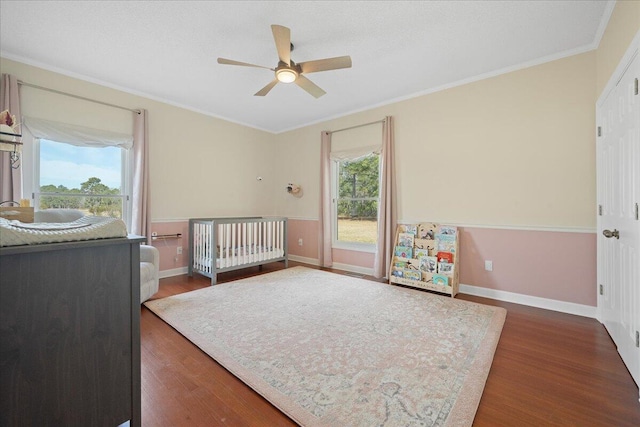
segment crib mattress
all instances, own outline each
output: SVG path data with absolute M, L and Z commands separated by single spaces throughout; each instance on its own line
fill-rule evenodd
M 19 221 L 0 218 L 0 247 L 29 245 L 101 239 L 127 237 L 127 231 L 125 223 L 121 219 L 93 216 L 86 216 L 67 223 L 23 223 Z

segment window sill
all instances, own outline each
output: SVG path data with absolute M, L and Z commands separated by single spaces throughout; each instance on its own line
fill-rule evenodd
M 332 248 L 335 249 L 347 250 L 352 251 L 370 253 L 376 253 L 376 244 L 368 244 L 353 242 L 346 242 L 334 241 L 332 244 Z

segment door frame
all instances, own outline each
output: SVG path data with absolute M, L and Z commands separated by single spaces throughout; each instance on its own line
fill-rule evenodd
M 602 106 L 607 98 L 615 88 L 621 79 L 635 57 L 640 54 L 640 29 L 636 34 L 608 81 L 605 87 L 596 102 L 596 112 L 595 116 L 596 120 L 594 132 L 596 136 L 596 187 L 598 180 L 597 149 L 598 141 L 597 137 L 598 123 Z M 600 323 L 603 323 L 602 310 L 602 297 L 599 291 L 599 284 L 602 283 L 601 276 L 602 263 L 601 249 L 600 245 L 597 245 L 597 280 L 595 284 L 595 288 L 597 297 L 596 318 Z M 596 202 L 595 211 L 597 222 L 596 231 L 598 238 L 601 228 L 601 217 L 598 212 L 598 207 Z

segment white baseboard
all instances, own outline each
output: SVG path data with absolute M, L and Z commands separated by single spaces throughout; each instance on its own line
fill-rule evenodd
M 333 263 L 332 268 L 344 271 L 365 275 L 373 275 L 373 270 L 374 269 L 370 268 L 339 263 Z M 320 266 L 319 259 L 308 258 L 294 255 L 288 255 L 289 260 L 290 260 L 316 266 Z
M 463 284 L 460 284 L 460 292 L 466 294 L 507 302 L 556 311 L 591 318 L 598 319 L 597 312 L 597 307 L 532 296 L 510 292 Z M 339 263 L 334 263 L 332 268 L 359 274 L 368 275 L 373 275 L 373 269 L 369 268 Z M 188 272 L 188 266 L 173 269 L 160 271 L 159 277 L 164 278 L 187 274 Z M 317 259 L 293 255 L 288 255 L 289 260 L 315 266 L 319 266 L 319 260 Z
M 184 266 L 186 267 L 182 267 L 173 269 L 159 271 L 159 277 L 160 279 L 170 277 L 186 274 L 188 273 L 188 267 Z
M 317 266 L 321 265 L 320 264 L 318 259 L 310 258 L 294 255 L 288 254 L 288 259 L 292 261 L 299 262 L 311 265 Z
M 470 285 L 460 284 L 460 292 L 466 294 L 488 298 L 492 299 L 545 309 L 576 315 L 592 318 L 597 318 L 596 314 L 597 308 L 594 306 L 590 306 L 550 299 L 503 291 L 474 286 Z
M 338 269 L 339 270 L 346 271 L 359 274 L 373 276 L 373 270 L 374 269 L 365 267 L 349 265 L 347 264 L 337 263 L 333 263 L 332 268 Z

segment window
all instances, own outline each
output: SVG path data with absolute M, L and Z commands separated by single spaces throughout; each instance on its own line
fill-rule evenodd
M 333 161 L 334 171 L 334 209 L 333 213 L 334 231 L 333 246 L 340 248 L 373 250 L 377 240 L 377 224 L 379 197 L 379 154 L 371 153 L 356 159 Z
M 129 150 L 114 146 L 98 147 L 73 145 L 44 139 L 39 139 L 34 145 L 34 201 L 36 210 L 55 208 L 79 209 L 89 215 L 104 216 L 124 219 L 128 223 L 128 206 L 126 202 L 127 174 L 128 154 Z

